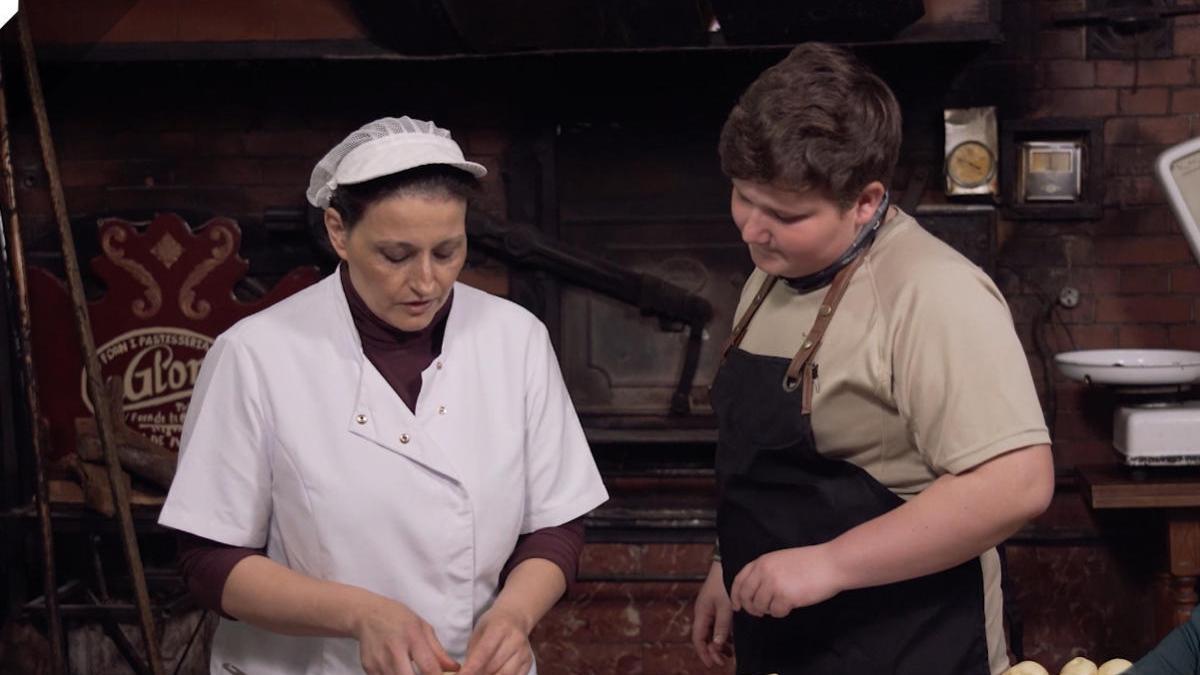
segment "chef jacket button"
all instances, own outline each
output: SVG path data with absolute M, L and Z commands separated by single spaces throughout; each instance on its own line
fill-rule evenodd
M 400 435 L 399 440 L 402 444 L 407 444 L 410 440 L 410 438 L 408 434 L 405 433 Z
M 447 411 L 447 407 L 443 405 L 438 407 L 438 414 L 441 415 L 445 415 Z
M 435 367 L 439 370 L 443 368 L 443 362 L 439 360 L 435 363 Z
M 362 414 L 358 414 L 355 418 L 356 422 L 361 425 L 366 424 L 367 420 L 366 415 Z

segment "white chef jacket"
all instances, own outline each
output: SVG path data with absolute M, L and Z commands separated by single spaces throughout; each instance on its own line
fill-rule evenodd
M 317 284 L 238 323 L 217 338 L 204 361 L 184 425 L 178 470 L 159 518 L 160 524 L 234 546 L 265 547 L 269 558 L 311 577 L 359 586 L 403 603 L 430 624 L 452 658 L 463 659 L 474 623 L 496 598 L 500 573 L 520 534 L 572 521 L 607 500 L 607 495 L 569 398 L 545 327 L 530 313 L 508 301 L 456 283 L 440 356 L 422 374 L 421 391 L 414 414 L 365 356 L 337 273 Z M 241 622 L 222 620 L 214 639 L 210 673 L 228 675 L 227 663 L 249 675 L 362 673 L 357 640 L 277 635 Z

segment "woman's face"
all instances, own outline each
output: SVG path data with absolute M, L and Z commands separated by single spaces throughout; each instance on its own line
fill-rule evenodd
M 792 278 L 818 272 L 834 262 L 851 245 L 858 230 L 870 221 L 883 195 L 883 185 L 876 182 L 867 186 L 849 209 L 843 209 L 834 201 L 816 192 L 794 192 L 770 185 L 733 178 L 731 209 L 733 218 L 756 266 L 769 274 Z
M 466 259 L 467 243 L 465 228 L 466 203 L 457 197 L 417 193 L 387 197 L 369 206 L 358 223 L 348 230 L 336 210 L 325 209 L 325 223 L 333 248 L 347 264 L 351 282 L 372 312 L 396 328 L 406 331 L 417 331 L 427 327 L 447 299 Z

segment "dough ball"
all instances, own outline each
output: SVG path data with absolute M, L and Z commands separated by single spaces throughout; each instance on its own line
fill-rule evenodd
M 1004 675 L 1049 675 L 1048 671 L 1038 663 L 1033 661 L 1023 661 L 1010 668 L 1009 670 L 1005 671 Z
M 1083 657 L 1076 657 L 1065 664 L 1059 675 L 1097 675 L 1098 671 L 1095 663 L 1088 659 Z
M 1099 667 L 1098 675 L 1117 675 L 1124 672 L 1133 665 L 1129 660 L 1117 658 L 1107 661 Z

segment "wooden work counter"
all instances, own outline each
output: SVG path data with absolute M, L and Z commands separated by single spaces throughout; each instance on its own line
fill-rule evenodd
M 1094 510 L 1125 509 L 1148 509 L 1164 527 L 1167 582 L 1156 600 L 1156 633 L 1161 638 L 1175 626 L 1187 621 L 1198 601 L 1197 580 L 1200 576 L 1200 468 L 1132 468 L 1112 463 L 1112 465 L 1078 467 L 1082 493 L 1088 505 Z

